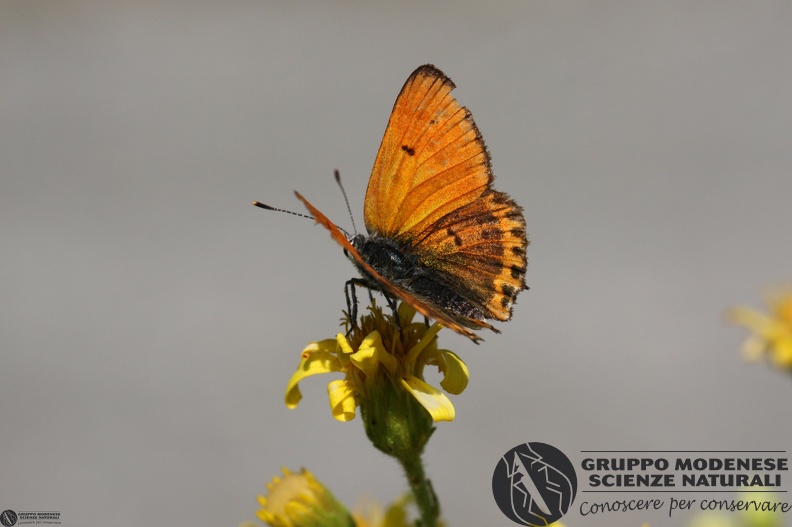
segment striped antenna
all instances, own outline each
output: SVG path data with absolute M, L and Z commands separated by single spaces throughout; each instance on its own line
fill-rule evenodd
M 340 188 L 344 198 L 353 227 L 353 231 L 357 237 L 357 231 L 353 216 L 347 195 L 343 186 L 341 182 L 339 170 L 335 169 L 334 173 L 336 181 Z
M 262 203 L 255 200 L 252 204 L 263 209 L 286 213 L 305 218 L 315 220 L 312 216 L 307 215 L 287 210 L 273 207 Z

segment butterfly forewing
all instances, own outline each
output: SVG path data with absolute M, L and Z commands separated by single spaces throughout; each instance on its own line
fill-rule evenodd
M 434 66 L 426 65 L 417 69 L 406 82 L 397 99 L 373 168 L 366 195 L 364 214 L 367 229 L 395 239 L 407 241 L 417 234 L 417 230 L 426 228 L 445 214 L 477 198 L 486 188 L 491 180 L 488 155 L 468 111 L 460 105 L 450 93 L 454 86 L 453 82 Z

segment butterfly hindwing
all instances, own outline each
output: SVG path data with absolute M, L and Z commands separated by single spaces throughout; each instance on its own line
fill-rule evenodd
M 415 254 L 420 263 L 441 273 L 448 284 L 473 304 L 481 307 L 487 313 L 485 318 L 494 318 L 503 321 L 510 319 L 512 307 L 518 293 L 525 288 L 526 256 L 525 248 L 526 244 L 525 224 L 520 207 L 505 194 L 495 191 L 488 191 L 479 199 L 444 217 L 435 224 L 434 229 L 415 243 Z

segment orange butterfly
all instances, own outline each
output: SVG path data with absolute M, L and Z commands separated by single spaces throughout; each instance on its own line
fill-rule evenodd
M 361 234 L 349 237 L 297 192 L 296 194 L 315 218 L 344 249 L 364 278 L 352 281 L 406 302 L 418 312 L 433 319 L 476 342 L 482 339 L 469 329 L 487 328 L 499 332 L 485 320 L 508 321 L 512 315 L 512 307 L 519 292 L 527 288 L 525 284 L 527 238 L 522 210 L 508 195 L 492 189 L 493 176 L 486 147 L 469 111 L 450 94 L 455 85 L 445 74 L 432 65 L 423 65 L 411 74 L 397 98 L 371 174 L 365 198 L 364 215 L 368 236 Z

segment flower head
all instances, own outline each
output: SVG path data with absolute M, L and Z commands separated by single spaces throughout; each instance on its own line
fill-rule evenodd
M 317 479 L 308 471 L 303 469 L 298 473 L 293 473 L 283 467 L 283 477 L 275 477 L 267 486 L 268 492 L 266 497 L 261 495 L 257 498 L 262 508 L 255 513 L 261 521 L 272 527 L 355 527 L 355 523 L 349 513 Z
M 460 394 L 468 383 L 468 369 L 458 356 L 451 351 L 438 348 L 436 335 L 443 326 L 436 323 L 430 327 L 423 323 L 412 321 L 416 311 L 403 302 L 397 310 L 398 324 L 393 316 L 386 315 L 374 304 L 369 308 L 370 314 L 361 317 L 360 325 L 354 325 L 347 334 L 339 333 L 336 338 L 311 343 L 303 351 L 300 365 L 288 384 L 285 397 L 288 408 L 294 408 L 302 397 L 297 384 L 306 377 L 322 373 L 340 372 L 345 378 L 331 381 L 327 386 L 332 414 L 337 420 L 348 421 L 354 418 L 356 407 L 360 406 L 365 429 L 369 438 L 378 449 L 401 460 L 414 459 L 419 456 L 433 431 L 435 422 L 454 420 L 455 412 L 452 403 L 442 391 L 426 382 L 423 377 L 424 366 L 431 365 L 437 367 L 444 377 L 440 384 L 448 393 Z
M 411 527 L 415 523 L 409 519 L 409 506 L 414 504 L 411 494 L 405 494 L 385 508 L 379 503 L 370 499 L 362 500 L 350 514 L 331 494 L 329 490 L 308 471 L 303 469 L 298 473 L 294 473 L 283 467 L 283 477 L 275 477 L 267 485 L 267 496 L 257 496 L 261 508 L 255 513 L 262 522 L 271 527 Z M 244 521 L 238 527 L 260 527 L 255 522 Z M 444 523 L 440 522 L 437 527 L 443 527 Z
M 444 376 L 440 384 L 449 394 L 460 394 L 467 385 L 469 374 L 467 367 L 456 354 L 448 350 L 438 349 L 436 335 L 442 327 L 436 323 L 432 326 L 412 322 L 415 312 L 409 305 L 402 303 L 398 309 L 401 331 L 391 316 L 382 314 L 382 309 L 373 304 L 370 309 L 371 314 L 361 317 L 360 325 L 353 327 L 348 337 L 339 332 L 335 338 L 310 343 L 302 352 L 300 365 L 290 380 L 286 392 L 286 406 L 295 408 L 301 399 L 298 383 L 306 377 L 318 374 L 336 372 L 343 373 L 345 378 L 329 382 L 328 391 L 332 414 L 337 420 L 348 421 L 354 418 L 356 406 L 364 406 L 389 383 L 411 396 L 428 412 L 433 421 L 452 421 L 455 415 L 454 407 L 446 395 L 423 380 L 423 370 L 426 365 L 436 366 Z
M 792 369 L 792 287 L 769 296 L 767 302 L 771 311 L 769 315 L 747 307 L 740 306 L 731 308 L 726 314 L 732 323 L 745 326 L 754 333 L 743 343 L 742 349 L 744 356 L 750 360 L 756 360 L 766 353 L 775 366 L 782 369 Z

